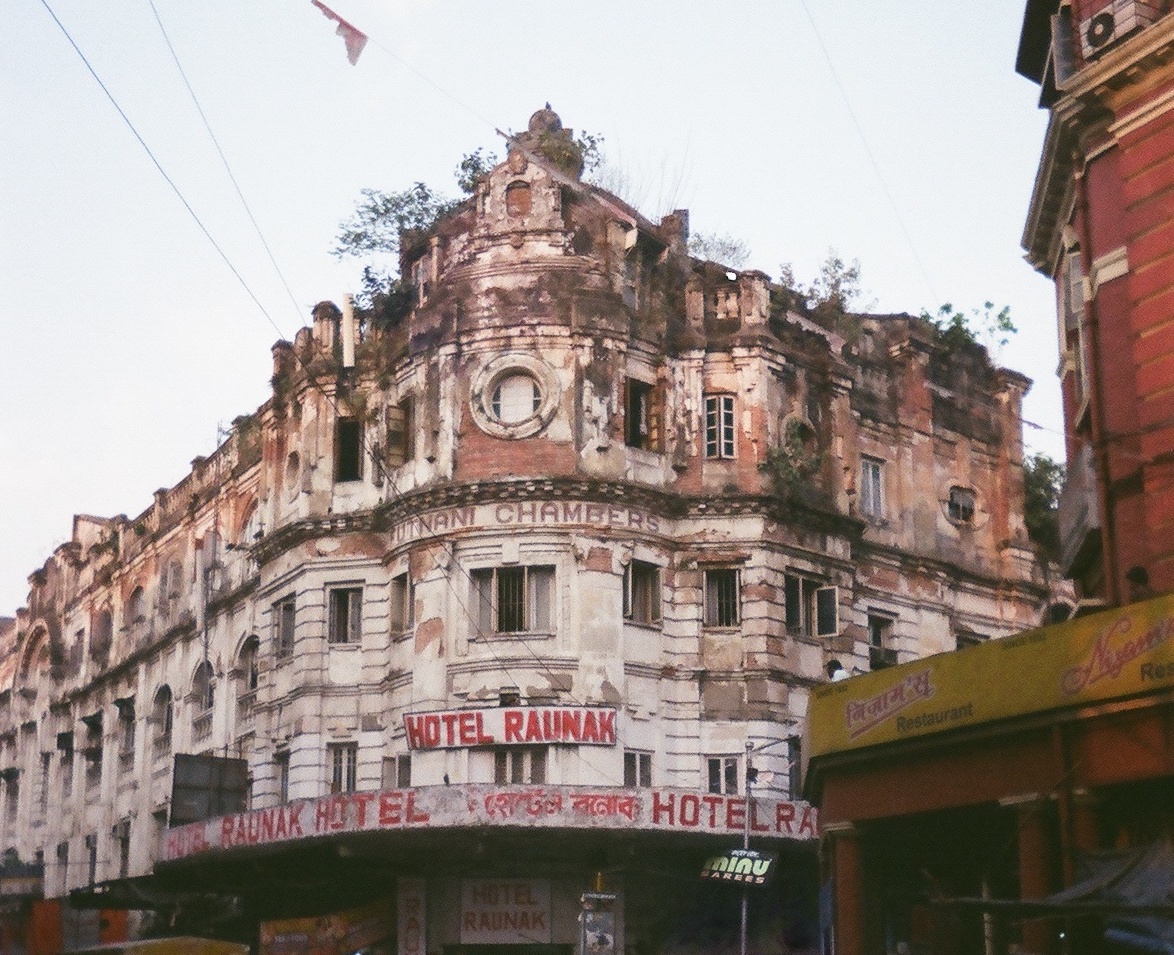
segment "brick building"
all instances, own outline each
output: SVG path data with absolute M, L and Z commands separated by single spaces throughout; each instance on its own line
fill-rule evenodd
M 1174 185 L 1174 76 L 1170 66 L 1174 29 L 1168 3 L 1157 0 L 1031 0 L 1027 5 L 1017 64 L 1017 71 L 1041 84 L 1041 103 L 1051 114 L 1024 237 L 1029 262 L 1056 281 L 1065 419 L 1068 425 L 1068 481 L 1060 508 L 1063 562 L 1089 602 L 1115 605 L 1174 588 L 1174 463 L 1174 336 L 1169 320 L 1174 299 L 1173 228 L 1169 195 Z
M 1050 595 L 1024 530 L 1019 412 L 1027 381 L 965 343 L 949 349 L 930 325 L 909 316 L 855 316 L 821 326 L 762 274 L 689 259 L 684 211 L 652 224 L 618 199 L 582 183 L 569 130 L 543 109 L 467 201 L 424 235 L 405 237 L 402 274 L 415 288 L 409 307 L 382 298 L 362 315 L 324 301 L 294 341 L 275 344 L 272 399 L 236 422 L 230 439 L 136 517 L 76 517 L 72 537 L 34 575 L 10 643 L 0 702 L 0 846 L 43 866 L 45 899 L 161 913 L 172 926 L 261 937 L 265 952 L 280 951 L 275 920 L 324 917 L 367 901 L 397 916 L 381 923 L 398 951 L 570 953 L 593 926 L 592 951 L 653 952 L 736 946 L 739 891 L 697 878 L 704 860 L 743 842 L 781 854 L 779 878 L 749 895 L 750 950 L 802 949 L 813 942 L 816 816 L 799 798 L 800 736 L 810 693 L 837 670 L 861 672 L 1019 631 L 1041 619 Z

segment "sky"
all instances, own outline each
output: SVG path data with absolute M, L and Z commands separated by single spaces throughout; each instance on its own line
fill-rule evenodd
M 305 0 L 8 0 L 0 87 L 0 617 L 25 604 L 29 576 L 71 535 L 73 514 L 135 515 L 217 446 L 221 429 L 268 398 L 272 344 L 308 322 L 312 304 L 357 290 L 360 262 L 332 257 L 335 236 L 365 187 L 399 190 L 419 181 L 456 196 L 453 172 L 462 155 L 480 147 L 504 155 L 496 129 L 518 130 L 548 101 L 568 127 L 603 136 L 607 179 L 649 217 L 688 207 L 692 231 L 736 237 L 752 251 L 747 265 L 777 278 L 784 262 L 809 280 L 831 250 L 861 264 L 862 304 L 887 313 L 1007 305 L 1019 330 L 995 357 L 1035 381 L 1024 406 L 1026 448 L 1063 458 L 1052 286 L 1024 262 L 1020 241 L 1047 121 L 1034 85 L 1013 72 L 1024 0 L 955 4 L 932 0 L 593 0 L 332 0 L 330 7 L 371 38 L 353 67 L 332 22 Z M 52 16 L 56 15 L 101 82 L 93 75 Z

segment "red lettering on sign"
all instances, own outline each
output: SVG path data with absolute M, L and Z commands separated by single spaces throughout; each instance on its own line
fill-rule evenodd
M 382 792 L 379 797 L 379 805 L 378 822 L 381 827 L 386 827 L 399 825 L 401 821 L 402 805 L 402 793 L 398 791 Z
M 675 824 L 675 794 L 667 794 L 667 801 L 662 803 L 662 797 L 659 791 L 653 789 L 652 798 L 652 813 L 654 825 L 664 822 L 671 826 Z M 662 815 L 668 818 L 662 819 Z
M 745 811 L 746 805 L 745 800 L 738 798 L 728 798 L 726 804 L 726 815 L 725 824 L 727 829 L 742 829 L 745 821 Z
M 723 805 L 725 798 L 717 795 L 708 795 L 701 798 L 705 805 L 709 807 L 709 820 L 708 824 L 710 828 L 717 828 L 717 811 L 719 806 Z
M 523 727 L 524 717 L 522 711 L 514 709 L 515 710 L 507 710 L 504 715 L 504 742 L 522 742 L 521 732 Z
M 615 718 L 616 714 L 614 710 L 599 711 L 598 718 L 599 736 L 600 742 L 612 744 L 616 743 L 616 737 Z
M 407 793 L 406 817 L 408 823 L 427 823 L 430 819 L 430 814 L 425 812 L 417 812 L 415 808 L 415 793 L 410 791 Z
M 679 818 L 681 825 L 691 827 L 697 826 L 700 818 L 700 800 L 696 795 L 690 794 L 686 794 L 681 797 Z
M 752 831 L 759 832 L 766 832 L 770 831 L 770 826 L 765 823 L 760 824 L 757 818 L 757 804 L 751 799 L 750 806 L 750 827 Z
M 806 833 L 814 837 L 818 835 L 817 826 L 817 811 L 812 807 L 808 805 L 804 805 L 804 809 L 799 828 L 799 834 L 802 835 Z
M 482 712 L 476 712 L 476 742 L 479 744 L 488 744 L 494 742 L 494 736 L 484 733 L 483 718 Z
M 538 714 L 535 710 L 530 710 L 527 715 L 525 740 L 528 742 L 540 742 L 544 740 L 541 723 Z
M 795 814 L 795 807 L 792 803 L 780 802 L 776 807 L 775 831 L 790 834 L 792 833 L 792 824 Z

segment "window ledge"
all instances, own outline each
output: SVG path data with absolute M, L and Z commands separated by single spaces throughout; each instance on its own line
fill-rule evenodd
M 646 622 L 625 618 L 624 621 L 625 626 L 633 627 L 642 630 L 659 633 L 662 633 L 664 629 L 663 621 Z
M 354 651 L 362 648 L 361 642 L 354 642 L 348 641 L 346 642 L 332 642 L 328 643 L 328 648 L 332 651 L 339 650 L 344 651 Z
M 516 632 L 497 632 L 472 634 L 469 641 L 520 641 L 538 639 L 549 639 L 555 636 L 555 632 L 539 631 L 520 631 Z

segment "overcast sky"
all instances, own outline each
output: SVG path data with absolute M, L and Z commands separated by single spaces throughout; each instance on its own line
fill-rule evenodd
M 358 265 L 329 255 L 337 229 L 365 186 L 396 191 L 420 179 L 454 195 L 453 170 L 462 155 L 480 146 L 503 153 L 493 127 L 517 130 L 548 100 L 568 127 L 603 135 L 609 163 L 622 172 L 626 197 L 653 219 L 671 208 L 689 207 L 693 231 L 731 234 L 752 249 L 749 265 L 776 277 L 784 261 L 809 278 L 830 249 L 861 262 L 867 301 L 883 312 L 1009 304 L 1020 331 L 997 358 L 1035 380 L 1025 406 L 1027 447 L 1063 457 L 1052 286 L 1024 263 L 1019 243 L 1046 122 L 1035 86 L 1013 73 L 1023 0 L 959 4 L 930 0 L 668 0 L 603 0 L 574 4 L 545 0 L 334 0 L 329 5 L 372 38 L 355 67 L 333 25 L 307 0 L 153 0 L 158 16 L 281 271 L 275 272 L 218 157 L 147 0 L 46 0 L 111 94 L 248 287 L 239 282 L 127 126 L 40 0 L 9 0 L 0 73 L 0 283 L 3 369 L 0 375 L 0 616 L 25 603 L 28 576 L 70 535 L 72 514 L 135 515 L 217 445 L 218 428 L 267 399 L 272 343 L 306 323 L 312 304 L 356 288 Z

